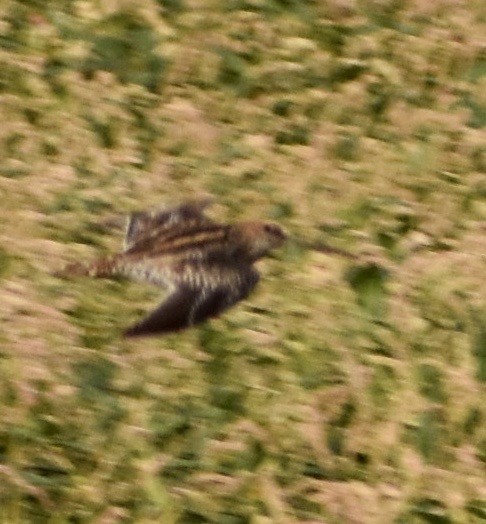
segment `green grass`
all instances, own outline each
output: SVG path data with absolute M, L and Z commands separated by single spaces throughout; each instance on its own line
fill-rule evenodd
M 0 522 L 73 523 L 104 522 L 261 524 L 303 522 L 427 523 L 480 522 L 486 520 L 486 402 L 486 234 L 484 117 L 485 57 L 481 42 L 484 19 L 480 2 L 310 2 L 273 0 L 214 2 L 205 1 L 87 2 L 6 0 L 0 7 L 0 300 Z M 209 324 L 172 336 L 126 342 L 120 332 L 159 300 L 158 290 L 123 282 L 57 279 L 51 273 L 68 262 L 118 250 L 123 232 L 109 225 L 118 215 L 204 193 L 217 197 L 212 216 L 222 220 L 277 219 L 295 240 L 262 264 L 263 279 L 252 297 Z M 356 261 L 299 248 L 299 243 L 325 242 L 356 254 Z

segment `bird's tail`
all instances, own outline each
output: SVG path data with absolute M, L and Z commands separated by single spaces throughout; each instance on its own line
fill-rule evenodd
M 109 257 L 100 259 L 88 264 L 77 262 L 69 264 L 64 268 L 56 272 L 54 276 L 65 277 L 69 277 L 88 276 L 98 278 L 107 278 L 115 276 L 119 274 L 121 269 L 120 265 L 120 261 L 118 257 Z

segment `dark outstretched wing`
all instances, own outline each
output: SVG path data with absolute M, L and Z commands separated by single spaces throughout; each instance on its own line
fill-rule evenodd
M 259 280 L 259 273 L 250 266 L 241 270 L 224 270 L 225 274 L 220 270 L 211 269 L 208 275 L 201 274 L 190 282 L 181 283 L 167 298 L 160 306 L 139 322 L 124 332 L 124 337 L 147 336 L 161 334 L 179 330 L 194 325 L 219 314 L 239 301 L 247 297 Z
M 204 209 L 210 205 L 213 200 L 209 198 L 189 201 L 178 206 L 153 212 L 136 212 L 130 215 L 128 221 L 124 245 L 124 250 L 128 251 L 139 242 L 145 240 L 153 235 L 161 234 L 160 232 L 171 228 L 180 223 L 190 221 L 196 221 L 199 223 L 211 223 L 211 220 L 206 217 L 203 213 Z

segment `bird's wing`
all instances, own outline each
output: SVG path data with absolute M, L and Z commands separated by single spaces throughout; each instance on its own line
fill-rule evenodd
M 239 301 L 247 297 L 259 280 L 259 273 L 253 268 L 250 266 L 233 270 L 214 267 L 209 269 L 207 273 L 182 275 L 180 282 L 162 303 L 150 314 L 124 332 L 124 337 L 146 336 L 166 333 L 179 330 L 194 325 L 219 314 Z
M 199 223 L 211 223 L 211 220 L 204 215 L 204 209 L 212 203 L 212 199 L 208 198 L 203 198 L 186 202 L 176 207 L 168 208 L 156 211 L 142 211 L 133 213 L 128 217 L 124 245 L 124 251 L 127 251 L 134 247 L 137 243 L 153 235 L 160 234 L 160 232 L 171 228 L 180 223 L 190 221 L 196 221 Z

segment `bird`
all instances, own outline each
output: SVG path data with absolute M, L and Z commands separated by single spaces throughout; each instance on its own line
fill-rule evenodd
M 124 338 L 161 335 L 182 330 L 216 316 L 247 297 L 260 280 L 260 274 L 253 264 L 274 249 L 282 247 L 288 236 L 277 223 L 262 221 L 247 221 L 230 224 L 218 223 L 207 217 L 203 211 L 213 202 L 207 197 L 184 202 L 174 207 L 132 213 L 128 218 L 123 249 L 120 253 L 96 260 L 90 263 L 74 262 L 55 274 L 64 278 L 86 276 L 100 278 L 117 278 L 122 277 L 159 286 L 166 290 L 165 298 L 156 309 L 123 332 Z

